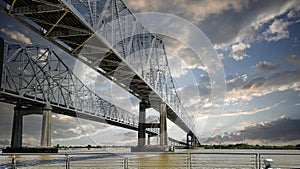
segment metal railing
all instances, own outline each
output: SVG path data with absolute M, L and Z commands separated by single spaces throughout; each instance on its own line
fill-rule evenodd
M 70 169 L 89 168 L 113 168 L 133 169 L 136 168 L 182 168 L 188 169 L 199 168 L 228 168 L 237 169 L 244 168 L 259 169 L 264 167 L 263 160 L 267 158 L 273 158 L 275 163 L 271 166 L 278 168 L 300 168 L 300 152 L 296 151 L 293 153 L 278 153 L 232 152 L 203 152 L 179 153 L 105 153 L 81 153 L 59 154 L 0 154 L 0 168 L 30 168 L 34 169 L 45 168 Z

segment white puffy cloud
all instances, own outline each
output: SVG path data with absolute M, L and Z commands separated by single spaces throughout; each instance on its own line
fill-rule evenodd
M 283 19 L 278 19 L 279 16 L 288 17 L 294 17 L 293 13 L 300 10 L 300 9 L 296 7 L 300 5 L 300 1 L 276 1 L 274 4 L 274 1 L 258 1 L 256 2 L 252 1 L 249 6 L 249 8 L 245 9 L 240 15 L 230 16 L 225 17 L 231 17 L 231 20 L 225 19 L 225 21 L 222 21 L 222 19 L 218 20 L 219 24 L 222 25 L 222 29 L 225 29 L 224 35 L 221 31 L 214 30 L 214 33 L 209 36 L 215 44 L 215 48 L 221 52 L 226 54 L 236 60 L 241 60 L 248 56 L 244 50 L 250 48 L 252 43 L 266 40 L 267 41 L 277 41 L 281 39 L 288 38 L 289 34 L 288 26 L 297 22 L 288 21 Z M 294 11 L 294 12 L 287 15 L 288 11 Z M 222 22 L 227 22 L 226 24 Z
M 232 45 L 231 49 L 232 51 L 230 57 L 231 57 L 237 61 L 240 60 L 245 59 L 243 58 L 247 56 L 245 50 L 251 47 L 252 46 L 248 43 L 240 42 L 237 43 Z
M 6 28 L 2 28 L 0 31 L 2 32 L 8 36 L 12 39 L 26 44 L 32 44 L 31 40 L 23 34 L 17 31 L 11 30 Z
M 245 43 L 243 42 L 239 42 L 239 43 L 232 45 L 232 51 L 235 52 L 242 51 L 246 49 L 251 47 L 250 44 Z
M 262 33 L 264 39 L 268 41 L 277 41 L 285 38 L 289 38 L 289 34 L 288 27 L 291 23 L 292 22 L 285 21 L 282 19 L 275 19 L 271 25 L 269 25 L 269 27 L 266 31 Z

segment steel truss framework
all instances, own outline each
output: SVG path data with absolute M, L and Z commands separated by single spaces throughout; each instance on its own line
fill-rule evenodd
M 29 0 L 4 0 L 7 6 L 2 6 L 2 10 L 15 18 L 19 21 L 64 50 L 76 58 L 80 59 L 89 66 L 114 82 L 140 99 L 144 102 L 149 102 L 153 108 L 159 110 L 159 103 L 166 102 L 168 109 L 168 113 L 167 117 L 181 128 L 188 133 L 192 133 L 197 136 L 195 128 L 194 119 L 189 117 L 180 101 L 169 69 L 164 45 L 161 38 L 147 31 L 136 19 L 132 13 L 126 6 L 122 0 L 45 0 L 41 1 Z
M 32 45 L 23 46 L 18 44 L 12 44 L 4 43 L 4 58 L 1 58 L 3 62 L 3 69 L 1 79 L 0 101 L 11 103 L 16 105 L 20 104 L 24 107 L 35 107 L 41 105 L 51 105 L 53 108 L 53 112 L 75 116 L 91 120 L 98 121 L 114 125 L 131 129 L 138 130 L 138 116 L 132 113 L 126 111 L 108 102 L 100 97 L 92 91 L 81 81 L 75 76 L 73 72 L 69 69 L 55 52 L 49 48 L 45 48 Z M 159 129 L 155 128 L 148 128 L 147 132 L 153 135 L 157 135 Z

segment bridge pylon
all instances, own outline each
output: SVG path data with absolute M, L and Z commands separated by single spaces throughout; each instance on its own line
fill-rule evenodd
M 43 115 L 42 124 L 41 139 L 40 146 L 43 147 L 51 147 L 51 114 L 52 108 L 50 105 L 46 105 L 41 107 L 34 107 L 27 108 L 20 106 L 17 105 L 14 109 L 14 114 L 12 131 L 11 144 L 11 148 L 18 148 L 22 147 L 22 143 L 23 125 L 23 116 L 35 114 Z
M 43 115 L 42 127 L 41 138 L 41 146 L 44 147 L 51 147 L 51 115 L 52 107 L 50 105 L 46 105 L 41 111 L 43 112 L 41 112 Z
M 14 109 L 13 126 L 12 130 L 11 145 L 12 148 L 17 148 L 22 147 L 22 142 L 23 126 L 23 117 L 22 108 L 20 106 L 16 106 Z
M 186 142 L 187 140 L 186 145 L 188 149 L 190 148 L 193 149 L 196 147 L 199 147 L 200 145 L 200 143 L 197 137 L 191 132 L 187 133 L 187 135 Z
M 144 101 L 142 101 L 141 103 L 140 101 L 139 108 L 139 117 L 138 134 L 138 147 L 142 147 L 145 146 L 146 140 L 146 109 L 151 107 L 150 106 L 150 105 Z
M 166 103 L 161 103 L 160 106 L 160 122 L 158 123 L 146 123 L 146 109 L 151 107 L 151 105 L 145 101 L 141 101 L 139 107 L 139 116 L 138 137 L 138 143 L 137 147 L 133 147 L 132 150 L 133 152 L 152 151 L 166 151 L 166 148 L 168 148 L 168 143 L 167 124 L 167 108 Z M 158 135 L 160 140 L 159 141 L 159 145 L 155 146 L 150 146 L 150 138 L 155 135 L 152 135 L 148 134 L 148 142 L 146 147 L 146 129 L 148 128 L 159 128 L 159 132 Z
M 160 108 L 160 146 L 168 146 L 168 142 L 167 125 L 167 108 L 166 103 L 161 103 Z

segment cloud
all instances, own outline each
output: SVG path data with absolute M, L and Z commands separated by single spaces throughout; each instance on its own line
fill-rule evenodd
M 291 22 L 285 21 L 282 19 L 275 19 L 271 25 L 269 25 L 269 27 L 266 31 L 262 33 L 263 39 L 267 41 L 278 41 L 285 38 L 289 38 L 289 35 L 288 26 L 291 25 Z
M 206 143 L 216 142 L 229 143 L 238 143 L 243 141 L 246 140 L 250 142 L 255 142 L 259 144 L 265 144 L 266 142 L 273 143 L 289 144 L 289 142 L 295 141 L 299 141 L 300 139 L 300 134 L 299 130 L 300 124 L 300 119 L 291 119 L 287 117 L 283 116 L 279 118 L 269 122 L 263 122 L 255 124 L 256 123 L 249 123 L 238 131 L 234 133 L 229 132 L 222 135 L 218 135 L 207 139 Z
M 292 56 L 287 57 L 287 60 L 293 63 L 300 65 L 300 56 L 294 55 L 290 55 Z
M 296 7 L 300 5 L 300 1 L 250 1 L 247 9 L 246 7 L 239 15 L 228 14 L 223 16 L 218 16 L 213 19 L 215 24 L 212 26 L 209 20 L 204 23 L 205 26 L 199 26 L 204 28 L 204 32 L 208 32 L 208 36 L 214 44 L 216 49 L 220 52 L 225 54 L 237 60 L 241 60 L 245 58 L 246 54 L 244 49 L 250 48 L 253 42 L 270 41 L 278 41 L 285 38 L 289 38 L 289 33 L 288 26 L 296 23 L 296 21 L 288 21 L 284 18 L 292 17 L 291 13 L 288 17 L 288 12 L 293 11 L 299 11 L 299 8 Z M 240 48 L 231 48 L 237 44 L 241 44 Z M 222 29 L 219 31 L 220 27 L 216 25 L 222 25 Z M 237 49 L 243 49 L 236 53 Z M 206 28 L 209 31 L 205 31 Z
M 179 41 L 179 40 L 169 37 L 163 36 L 163 40 L 165 45 L 165 47 L 167 54 L 168 63 L 171 73 L 173 77 L 179 78 L 188 74 L 191 69 L 196 69 L 194 68 L 201 69 L 205 71 L 206 71 L 206 67 L 205 66 L 201 60 L 201 56 L 196 55 L 196 53 L 186 45 Z M 181 36 L 184 39 L 189 38 L 187 37 L 191 35 L 186 31 L 188 30 L 183 30 Z
M 119 133 L 114 136 L 117 137 L 122 138 L 122 141 L 136 141 L 137 137 L 137 135 L 138 133 L 134 131 L 130 131 L 123 133 Z
M 10 145 L 10 140 L 6 139 L 0 139 L 0 146 L 4 146 L 3 147 Z
M 91 121 L 82 119 L 79 119 L 72 117 L 64 115 L 57 114 L 53 114 L 52 117 L 52 138 L 53 142 L 63 141 L 68 140 L 74 140 L 87 136 L 91 137 L 98 134 L 102 132 L 104 132 L 110 129 L 110 126 L 109 126 L 105 124 Z
M 280 101 L 282 102 L 276 103 L 276 104 L 263 107 L 256 107 L 252 109 L 244 110 L 225 111 L 223 112 L 204 112 L 194 115 L 194 117 L 200 119 L 204 119 L 208 117 L 227 117 L 232 116 L 249 115 L 258 113 L 263 112 L 274 109 L 275 108 L 281 104 L 285 103 L 285 101 Z
M 237 60 L 241 60 L 248 56 L 245 50 L 250 48 L 252 43 L 259 40 L 276 41 L 289 37 L 288 26 L 295 23 L 286 21 L 280 18 L 285 17 L 290 18 L 295 18 L 299 10 L 300 2 L 296 0 L 286 1 L 274 1 L 270 0 L 260 1 L 235 1 L 225 0 L 221 1 L 199 0 L 200 1 L 170 0 L 161 1 L 157 0 L 150 1 L 142 0 L 127 0 L 128 7 L 139 12 L 161 12 L 174 14 L 193 22 L 195 24 L 205 33 L 219 51 L 219 52 L 229 56 Z
M 297 70 L 281 72 L 282 73 L 276 73 L 269 77 L 257 77 L 251 78 L 245 75 L 236 77 L 237 78 L 231 78 L 227 85 L 226 101 L 227 103 L 231 103 L 241 101 L 249 101 L 253 99 L 253 97 L 259 97 L 278 91 L 283 91 L 290 90 L 299 91 L 300 89 L 300 69 L 297 69 Z
M 252 46 L 248 43 L 240 42 L 237 43 L 232 45 L 232 51 L 230 57 L 231 57 L 235 60 L 237 61 L 239 60 L 243 60 L 245 56 L 246 57 L 247 56 L 245 50 L 251 47 Z
M 200 59 L 200 57 L 195 54 L 190 48 L 184 48 L 179 51 L 178 55 L 186 65 L 184 66 L 187 68 L 200 68 L 204 70 L 205 69 L 203 64 Z
M 23 34 L 17 31 L 6 29 L 8 28 L 2 28 L 0 31 L 7 35 L 8 36 L 12 39 L 26 44 L 32 44 L 31 40 Z
M 257 71 L 272 71 L 278 69 L 279 66 L 277 65 L 275 65 L 271 63 L 266 61 L 261 61 L 263 62 L 258 62 L 260 63 L 256 64 L 255 69 Z
M 225 11 L 229 10 L 240 11 L 248 4 L 248 1 L 240 1 L 222 0 L 212 1 L 208 0 L 205 0 L 201 1 L 186 1 L 179 3 L 178 4 L 180 13 L 185 13 L 186 17 L 192 18 L 194 21 L 199 22 L 207 18 L 208 16 L 213 15 L 217 15 L 221 14 Z
M 150 12 L 148 11 L 157 12 L 165 12 L 172 13 L 176 15 L 185 17 L 196 22 L 200 22 L 206 19 L 208 16 L 221 14 L 225 11 L 229 10 L 240 11 L 248 5 L 248 1 L 242 1 L 220 0 L 214 1 L 206 0 L 196 1 L 174 0 L 163 0 L 165 1 L 157 0 L 148 1 L 146 0 L 126 0 L 127 4 L 130 8 L 140 12 Z

